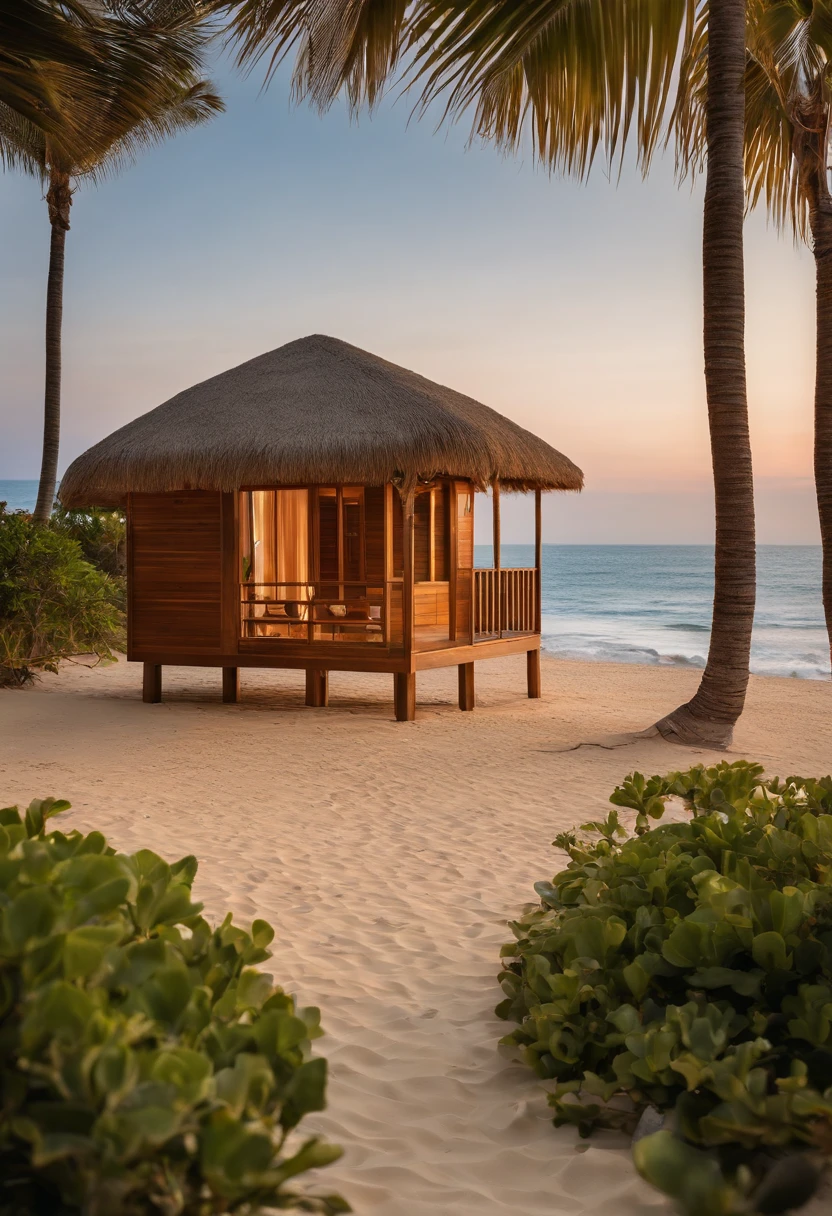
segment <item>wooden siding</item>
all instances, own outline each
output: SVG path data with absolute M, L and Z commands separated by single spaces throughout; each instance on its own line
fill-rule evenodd
M 400 579 L 403 575 L 404 560 L 403 549 L 403 511 L 401 495 L 394 489 L 392 496 L 392 576 Z
M 429 490 L 418 494 L 415 499 L 414 516 L 414 576 L 416 583 L 427 582 L 431 580 L 431 557 L 430 534 L 431 508 L 431 494 Z
M 403 588 L 401 582 L 388 584 L 389 604 L 389 631 L 388 644 L 393 648 L 400 649 L 403 645 Z
M 450 525 L 449 514 L 450 493 L 448 483 L 439 483 L 434 490 L 434 509 L 433 532 L 434 564 L 433 577 L 436 582 L 448 581 L 449 575 L 450 541 L 449 530 Z
M 459 569 L 469 569 L 473 567 L 474 553 L 474 518 L 473 505 L 474 491 L 470 483 L 456 482 L 458 507 L 457 516 L 457 564 Z M 464 514 L 464 503 L 468 497 L 472 508 L 468 514 Z
M 384 561 L 384 487 L 366 487 L 364 491 L 365 515 L 365 556 L 367 581 L 380 584 L 384 581 L 385 566 Z
M 447 582 L 436 582 L 432 583 L 417 583 L 415 589 L 415 622 L 417 627 L 426 625 L 447 626 L 449 618 L 449 588 Z
M 470 637 L 471 620 L 472 574 L 471 570 L 458 570 L 456 585 L 456 637 L 462 641 L 468 641 Z
M 129 648 L 131 656 L 172 650 L 195 653 L 219 653 L 222 649 L 222 589 L 223 579 L 222 496 L 218 493 L 190 491 L 164 494 L 134 494 L 129 496 Z

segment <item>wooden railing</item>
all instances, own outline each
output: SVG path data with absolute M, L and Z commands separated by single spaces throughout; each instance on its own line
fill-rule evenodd
M 537 631 L 537 570 L 531 566 L 496 570 L 492 568 L 478 568 L 474 570 L 473 599 L 473 630 L 475 639 L 500 637 L 507 633 L 533 633 Z
M 256 583 L 249 581 L 240 583 L 241 633 L 243 638 L 272 637 L 292 639 L 296 641 L 342 641 L 386 643 L 389 626 L 386 611 L 387 601 L 383 586 L 360 583 L 335 582 L 317 583 Z

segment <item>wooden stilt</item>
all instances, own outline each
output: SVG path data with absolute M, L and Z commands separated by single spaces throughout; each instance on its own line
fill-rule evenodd
M 321 669 L 309 669 L 306 673 L 306 706 L 319 708 L 328 706 L 328 671 Z
M 541 682 L 540 649 L 536 649 L 527 651 L 527 679 L 528 697 L 532 699 L 539 699 L 541 696 Z
M 415 673 L 394 673 L 394 682 L 395 717 L 397 721 L 413 721 L 415 717 Z
M 475 703 L 474 662 L 458 664 L 459 709 L 465 711 L 473 711 Z
M 240 698 L 240 672 L 238 667 L 223 667 L 222 672 L 222 699 L 224 703 L 237 703 Z
M 142 698 L 145 703 L 160 703 L 162 698 L 162 665 L 145 662 L 143 666 L 143 687 Z

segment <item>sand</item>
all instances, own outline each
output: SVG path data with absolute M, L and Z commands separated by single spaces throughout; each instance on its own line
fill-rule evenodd
M 29 691 L 0 693 L 0 798 L 11 804 L 53 794 L 73 801 L 67 824 L 104 830 L 119 849 L 149 846 L 171 859 L 191 851 L 201 859 L 196 891 L 214 920 L 230 909 L 243 922 L 262 915 L 277 927 L 272 971 L 303 1003 L 320 1005 L 327 1035 L 319 1045 L 330 1061 L 329 1109 L 309 1124 L 346 1148 L 344 1157 L 320 1178 L 326 1189 L 340 1189 L 361 1216 L 569 1216 L 605 1212 L 625 1216 L 668 1211 L 664 1201 L 636 1179 L 624 1140 L 607 1133 L 586 1144 L 569 1129 L 553 1130 L 538 1080 L 498 1051 L 495 1043 L 506 1027 L 494 1018 L 498 946 L 507 938 L 505 921 L 533 897 L 532 883 L 554 872 L 553 835 L 602 811 L 614 784 L 629 770 L 666 771 L 718 756 L 650 739 L 615 748 L 580 746 L 587 739 L 645 727 L 695 691 L 695 670 L 544 661 L 544 699 L 527 701 L 523 657 L 477 665 L 478 707 L 471 715 L 456 710 L 456 670 L 418 676 L 418 721 L 400 725 L 392 720 L 391 677 L 332 674 L 330 709 L 306 709 L 300 673 L 243 672 L 243 702 L 221 705 L 217 671 L 166 669 L 165 701 L 153 707 L 140 703 L 140 667 L 123 662 L 90 670 L 70 664 Z M 753 680 L 732 755 L 760 760 L 770 772 L 826 773 L 832 766 L 832 685 L 759 677 Z

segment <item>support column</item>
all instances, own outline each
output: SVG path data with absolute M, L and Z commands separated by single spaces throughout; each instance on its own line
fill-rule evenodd
M 539 699 L 541 696 L 541 682 L 540 649 L 536 649 L 527 651 L 527 681 L 528 697 L 532 699 Z
M 501 531 L 500 508 L 500 482 L 496 476 L 492 483 L 493 535 L 493 567 L 495 571 L 496 590 L 495 599 L 495 615 L 494 628 L 498 637 L 502 637 L 503 621 L 503 592 L 501 571 Z
M 539 488 L 535 492 L 535 567 L 536 573 L 535 584 L 535 631 L 537 635 L 541 633 L 542 576 L 542 517 L 541 492 Z
M 160 703 L 162 698 L 162 665 L 144 662 L 143 667 L 143 683 L 142 698 L 144 703 Z
M 395 716 L 397 721 L 415 721 L 415 673 L 397 672 L 394 676 L 394 688 Z
M 458 664 L 459 709 L 465 711 L 472 711 L 475 706 L 474 662 Z
M 308 669 L 306 673 L 306 706 L 321 708 L 328 706 L 328 671 L 323 669 Z
M 409 663 L 415 644 L 415 531 L 414 525 L 415 493 L 411 488 L 402 497 L 403 521 L 403 636 L 405 657 Z
M 240 698 L 240 672 L 238 667 L 222 667 L 222 699 L 224 703 L 237 703 Z

